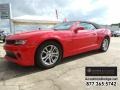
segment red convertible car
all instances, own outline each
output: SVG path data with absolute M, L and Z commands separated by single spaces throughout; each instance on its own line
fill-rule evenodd
M 4 46 L 4 48 L 6 52 L 5 59 L 12 62 L 25 66 L 36 65 L 42 68 L 50 68 L 55 66 L 62 58 L 77 54 L 78 54 L 92 50 L 96 50 L 99 49 L 99 50 L 104 52 L 107 51 L 107 50 L 109 46 L 111 33 L 110 30 L 102 28 L 100 28 L 100 26 L 94 23 L 83 21 L 71 21 L 69 22 L 63 22 L 56 25 L 52 28 L 48 30 L 42 29 L 44 30 L 37 30 L 29 32 L 25 32 L 20 34 L 17 34 L 9 36 L 6 38 L 6 42 Z

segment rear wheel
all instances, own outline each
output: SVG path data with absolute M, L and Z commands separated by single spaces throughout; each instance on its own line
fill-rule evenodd
M 50 41 L 43 43 L 38 49 L 36 55 L 36 63 L 38 67 L 46 69 L 54 67 L 62 58 L 62 50 L 61 46 L 57 43 L 55 42 L 51 42 Z
M 110 41 L 109 38 L 105 38 L 102 43 L 101 46 L 100 50 L 103 52 L 106 52 L 108 49 Z

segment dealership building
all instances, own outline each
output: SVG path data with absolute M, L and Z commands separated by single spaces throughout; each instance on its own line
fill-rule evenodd
M 55 18 L 50 18 L 52 17 L 48 18 L 50 17 L 40 16 L 36 16 L 24 15 L 26 16 L 16 17 L 12 19 L 13 24 L 13 28 L 14 32 L 22 32 L 27 30 L 27 31 L 31 30 L 35 30 L 45 28 L 46 29 L 51 27 L 60 22 L 61 21 Z

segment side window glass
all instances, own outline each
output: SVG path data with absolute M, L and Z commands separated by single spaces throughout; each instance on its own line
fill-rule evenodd
M 89 24 L 89 30 L 95 30 L 96 28 L 91 24 Z
M 80 23 L 80 26 L 84 27 L 86 30 L 92 30 L 96 29 L 92 24 L 86 23 Z
M 80 23 L 80 26 L 84 27 L 86 31 L 88 28 L 88 27 L 87 23 Z

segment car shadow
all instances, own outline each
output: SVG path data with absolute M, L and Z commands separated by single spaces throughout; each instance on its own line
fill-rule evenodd
M 13 63 L 5 61 L 6 60 L 2 60 L 4 59 L 0 57 L 0 81 L 5 80 L 6 80 L 14 78 L 23 76 L 38 72 L 44 71 L 44 70 L 34 66 L 28 67 L 23 67 Z M 98 54 L 101 52 L 97 51 L 92 51 L 85 53 L 76 55 L 74 56 L 68 57 L 63 59 L 59 64 L 59 65 L 67 63 L 71 61 L 74 61 L 85 57 L 90 56 L 94 54 Z
M 94 51 L 90 51 L 83 53 L 72 56 L 70 56 L 66 58 L 63 59 L 60 64 L 63 64 L 68 62 L 77 60 L 82 58 L 96 54 L 98 54 L 103 53 L 98 50 L 92 50 Z

